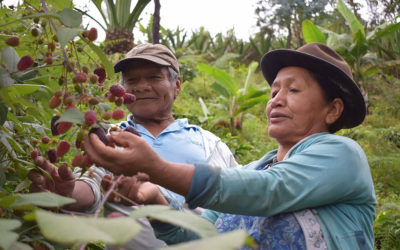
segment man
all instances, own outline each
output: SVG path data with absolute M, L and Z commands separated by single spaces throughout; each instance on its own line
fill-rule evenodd
M 136 98 L 135 103 L 125 105 L 131 113 L 126 121 L 119 124 L 121 128 L 133 126 L 147 142 L 160 156 L 166 160 L 179 163 L 204 163 L 221 166 L 234 167 L 238 165 L 229 149 L 217 136 L 194 125 L 189 124 L 187 119 L 174 119 L 172 111 L 173 104 L 181 89 L 181 82 L 178 61 L 172 52 L 165 46 L 158 44 L 140 44 L 127 53 L 125 58 L 117 63 L 114 68 L 116 72 L 122 72 L 121 83 L 127 93 L 135 94 Z M 28 175 L 32 181 L 31 192 L 50 191 L 74 198 L 78 201 L 66 208 L 72 210 L 93 212 L 99 206 L 102 197 L 101 182 L 104 176 L 109 173 L 102 168 L 93 166 L 80 179 L 80 168 L 76 169 L 73 175 L 69 168 L 56 168 L 48 162 L 42 159 L 36 163 L 52 175 L 54 182 L 37 171 L 33 171 Z M 143 219 L 143 230 L 134 242 L 129 243 L 125 248 L 136 249 L 152 249 L 162 247 L 165 243 L 156 239 L 147 221 Z M 181 206 L 185 201 L 184 197 L 159 187 L 160 195 L 155 199 L 166 199 L 161 202 L 174 206 L 174 202 Z M 107 202 L 106 207 L 127 215 L 135 208 L 124 205 L 119 202 Z M 137 177 L 126 177 L 122 180 L 125 185 L 118 186 L 126 189 L 126 195 L 135 182 L 141 182 L 141 178 Z M 146 204 L 153 203 L 161 203 L 146 198 Z M 156 185 L 148 185 L 151 190 Z

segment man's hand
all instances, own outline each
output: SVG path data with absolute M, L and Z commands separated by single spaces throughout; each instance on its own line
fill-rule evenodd
M 139 173 L 131 177 L 124 177 L 117 183 L 114 193 L 113 191 L 109 197 L 109 200 L 117 203 L 121 203 L 128 206 L 143 204 L 157 204 L 168 205 L 168 203 L 162 195 L 159 190 L 157 186 L 149 181 L 148 175 L 143 173 Z M 113 182 L 111 176 L 105 175 L 101 183 L 104 190 L 107 191 L 109 190 Z M 114 181 L 117 181 L 118 176 L 114 177 Z
M 64 196 L 71 197 L 75 186 L 75 178 L 71 170 L 66 163 L 57 168 L 40 155 L 35 160 L 36 165 L 43 170 L 43 172 L 37 169 L 31 170 L 28 174 L 28 178 L 33 182 L 30 186 L 30 192 L 52 192 Z M 44 174 L 45 171 L 48 175 Z

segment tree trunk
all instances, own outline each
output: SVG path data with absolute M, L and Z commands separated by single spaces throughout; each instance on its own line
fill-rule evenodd
M 159 39 L 160 21 L 160 7 L 161 9 L 160 1 L 158 0 L 154 0 L 155 7 L 153 19 L 153 28 L 152 33 L 153 39 L 152 37 L 153 43 L 154 44 L 160 44 Z

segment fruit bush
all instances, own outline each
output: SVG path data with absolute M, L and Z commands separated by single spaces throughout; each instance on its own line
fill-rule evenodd
M 72 9 L 68 1 L 42 1 L 23 2 L 19 7 L 0 8 L 0 12 L 3 19 L 0 47 L 1 58 L 0 71 L 0 123 L 1 127 L 0 156 L 0 249 L 55 249 L 68 247 L 95 248 L 102 247 L 105 243 L 121 245 L 138 233 L 141 227 L 134 219 L 147 216 L 188 228 L 207 238 L 190 244 L 195 244 L 233 248 L 243 245 L 247 236 L 243 230 L 219 237 L 211 224 L 192 215 L 171 210 L 167 207 L 145 206 L 125 218 L 98 218 L 102 210 L 101 205 L 94 215 L 82 214 L 71 215 L 61 207 L 74 201 L 69 198 L 50 193 L 28 193 L 29 182 L 27 176 L 28 171 L 39 167 L 34 164 L 40 154 L 57 166 L 81 167 L 85 169 L 92 164 L 83 149 L 83 137 L 90 132 L 94 132 L 104 139 L 106 129 L 125 117 L 125 109 L 122 105 L 136 101 L 134 95 L 126 93 L 120 85 L 111 83 L 118 81 L 114 78 L 112 63 L 95 42 L 98 34 L 96 28 L 82 28 L 82 13 Z

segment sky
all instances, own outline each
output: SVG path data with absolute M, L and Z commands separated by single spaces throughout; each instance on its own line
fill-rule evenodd
M 255 10 L 256 0 L 160 0 L 161 7 L 160 12 L 160 22 L 163 27 L 174 31 L 178 28 L 186 30 L 189 36 L 192 31 L 196 31 L 202 26 L 213 35 L 220 33 L 224 34 L 230 29 L 234 28 L 236 37 L 247 41 L 250 36 L 257 32 Z M 147 25 L 151 15 L 154 11 L 154 4 L 152 0 L 144 10 L 141 17 L 141 24 Z M 94 6 L 89 5 L 90 12 L 97 17 L 97 20 L 103 20 Z M 84 0 L 74 0 L 75 6 L 84 6 L 90 1 Z M 138 37 L 142 34 L 135 27 L 134 35 Z M 84 17 L 83 22 L 86 25 L 90 19 Z M 95 23 L 91 21 L 90 24 L 97 27 Z M 102 35 L 101 33 L 98 40 L 102 40 Z
M 160 0 L 161 9 L 160 10 L 160 23 L 163 27 L 174 31 L 178 28 L 183 29 L 190 35 L 192 31 L 196 31 L 202 26 L 213 35 L 219 33 L 226 34 L 227 31 L 234 28 L 236 37 L 243 40 L 248 41 L 249 37 L 258 31 L 256 24 L 255 6 L 257 0 Z M 104 24 L 102 18 L 90 0 L 73 0 L 75 6 L 80 7 L 88 6 L 89 13 L 99 21 Z M 154 4 L 152 0 L 144 10 L 141 16 L 141 23 L 147 26 L 151 15 L 154 11 Z M 89 28 L 96 27 L 99 32 L 98 42 L 104 40 L 105 34 L 101 28 L 93 21 L 90 18 L 83 16 L 83 26 L 89 24 Z M 13 4 L 21 3 L 23 0 L 3 0 L 3 4 L 7 6 Z M 134 36 L 143 39 L 141 32 L 136 27 L 134 30 Z M 133 0 L 134 4 L 137 1 Z

